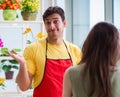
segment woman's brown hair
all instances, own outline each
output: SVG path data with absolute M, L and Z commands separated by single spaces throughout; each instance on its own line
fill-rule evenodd
M 85 66 L 83 74 L 84 83 L 85 85 L 85 75 L 88 73 L 90 84 L 90 91 L 88 95 L 88 97 L 92 97 L 94 94 L 98 93 L 97 97 L 113 97 L 111 84 L 110 79 L 110 66 L 115 66 L 117 62 L 118 56 L 118 51 L 119 37 L 119 33 L 117 29 L 113 24 L 105 22 L 99 22 L 92 28 L 85 41 L 83 45 L 82 50 L 83 53 L 82 58 L 80 63 L 85 63 Z M 95 88 L 97 87 L 98 89 Z

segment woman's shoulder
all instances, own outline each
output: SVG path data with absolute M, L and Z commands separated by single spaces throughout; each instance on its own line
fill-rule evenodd
M 72 66 L 68 69 L 72 70 L 76 70 L 84 68 L 85 65 L 83 64 L 80 64 Z
M 78 73 L 82 72 L 84 68 L 84 64 L 80 64 L 78 65 L 72 66 L 67 69 L 67 71 L 68 73 L 73 75 Z
M 114 97 L 120 97 L 120 91 L 119 93 L 120 89 L 120 67 L 118 67 L 118 68 L 112 71 L 111 72 L 111 83 L 113 91 L 113 93 Z
M 76 83 L 80 80 L 77 79 L 82 79 L 82 73 L 84 69 L 83 70 L 84 66 L 85 65 L 80 64 L 80 65 L 73 66 L 68 68 L 65 73 L 65 75 L 69 76 L 69 80 L 70 79 L 72 83 Z
M 112 83 L 116 83 L 116 84 L 120 82 L 120 67 L 115 68 L 113 71 L 112 69 L 110 73 L 111 75 L 111 81 Z

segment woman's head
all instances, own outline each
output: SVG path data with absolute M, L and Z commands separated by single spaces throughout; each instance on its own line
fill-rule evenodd
M 117 29 L 113 24 L 105 22 L 99 22 L 92 28 L 87 37 L 83 45 L 82 49 L 83 55 L 81 61 L 81 63 L 86 63 L 83 75 L 83 78 L 85 78 L 85 76 L 87 73 L 88 72 L 90 80 L 90 86 L 91 90 L 89 94 L 89 97 L 91 97 L 97 91 L 99 97 L 113 97 L 111 86 L 110 77 L 110 68 L 111 66 L 115 66 L 118 60 L 119 52 L 119 33 Z M 98 92 L 96 89 L 97 86 L 99 91 Z
M 91 61 L 95 62 L 96 60 L 96 63 L 99 62 L 99 59 L 101 64 L 102 60 L 104 63 L 106 60 L 106 65 L 115 65 L 116 61 L 117 61 L 118 51 L 119 37 L 119 33 L 117 29 L 113 24 L 105 22 L 100 22 L 98 23 L 93 27 L 88 35 L 88 36 L 85 41 L 83 45 L 82 52 L 83 50 L 83 59 L 81 59 L 85 62 L 90 61 L 91 63 Z

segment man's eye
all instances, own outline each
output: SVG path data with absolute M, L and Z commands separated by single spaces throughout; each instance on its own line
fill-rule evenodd
M 45 22 L 46 25 L 50 25 L 50 22 Z
M 56 24 L 60 21 L 56 20 L 55 19 L 54 24 Z

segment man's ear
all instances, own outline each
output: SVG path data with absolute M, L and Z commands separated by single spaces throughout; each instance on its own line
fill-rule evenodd
M 64 27 L 66 27 L 66 20 L 64 20 L 63 23 L 64 23 Z

